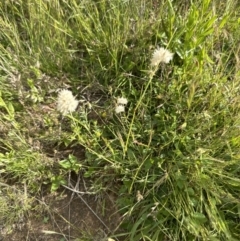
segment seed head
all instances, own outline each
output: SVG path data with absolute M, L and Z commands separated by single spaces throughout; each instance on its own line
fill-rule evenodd
M 173 52 L 172 54 L 169 50 L 162 48 L 157 48 L 153 53 L 150 65 L 152 66 L 156 66 L 160 63 L 168 63 L 172 60 L 173 56 Z
M 57 104 L 57 110 L 63 115 L 67 115 L 67 114 L 75 111 L 78 105 L 78 101 L 75 98 L 70 90 L 63 89 L 58 93 Z
M 123 105 L 117 105 L 115 109 L 116 114 L 118 114 L 125 111 L 125 106 Z
M 123 97 L 119 97 L 117 100 L 117 105 L 127 105 L 128 101 L 127 99 Z

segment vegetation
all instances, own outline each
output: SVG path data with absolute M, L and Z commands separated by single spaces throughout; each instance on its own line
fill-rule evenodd
M 112 230 L 109 236 L 116 240 L 144 241 L 191 240 L 195 241 L 240 240 L 240 198 L 240 169 L 239 164 L 240 148 L 240 64 L 239 60 L 240 6 L 236 1 L 205 0 L 201 1 L 135 0 L 86 0 L 80 1 L 48 0 L 6 0 L 0 2 L 0 94 L 0 186 L 0 223 L 11 224 L 32 212 L 39 212 L 42 208 L 38 199 L 39 192 L 43 189 L 53 192 L 68 184 L 69 175 L 80 174 L 92 185 L 88 191 L 100 196 L 113 191 L 117 196 L 116 205 L 122 217 L 119 230 Z M 63 89 L 71 90 L 79 104 L 76 110 L 63 116 L 57 109 L 58 92 Z M 153 53 L 160 47 L 173 53 L 173 59 L 168 63 L 152 64 Z M 115 111 L 120 97 L 127 98 L 127 103 L 120 114 Z M 85 237 L 76 237 L 81 241 Z

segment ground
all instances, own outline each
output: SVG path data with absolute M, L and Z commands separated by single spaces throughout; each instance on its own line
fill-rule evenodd
M 40 200 L 41 206 L 45 206 L 41 215 L 39 215 L 39 209 L 37 213 L 32 213 L 28 216 L 24 217 L 22 221 L 9 227 L 5 227 L 2 224 L 0 240 L 7 241 L 63 241 L 92 240 L 99 241 L 106 240 L 117 227 L 120 222 L 120 216 L 117 211 L 114 194 L 109 193 L 101 197 L 92 195 L 81 195 L 67 189 L 61 189 L 60 191 L 51 194 L 43 192 Z M 79 189 L 83 191 L 83 185 L 79 184 Z

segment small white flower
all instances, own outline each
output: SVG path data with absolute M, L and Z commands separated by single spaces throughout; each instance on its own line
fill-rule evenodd
M 78 101 L 75 98 L 70 90 L 63 89 L 58 93 L 57 106 L 57 110 L 63 114 L 63 115 L 67 115 L 67 114 L 72 112 L 75 111 L 78 105 Z
M 118 114 L 125 111 L 125 106 L 121 105 L 117 105 L 115 109 L 116 114 Z
M 173 52 L 172 54 L 169 50 L 162 48 L 157 48 L 153 53 L 151 61 L 151 66 L 156 66 L 160 63 L 162 62 L 163 63 L 168 63 L 172 60 L 173 56 Z
M 137 196 L 136 194 L 137 202 L 139 202 L 144 199 L 141 193 L 139 192 L 141 191 L 137 191 Z
M 108 238 L 108 241 L 116 241 L 114 239 L 110 238 Z
M 122 97 L 121 97 L 117 99 L 117 105 L 127 105 L 128 101 L 126 98 Z

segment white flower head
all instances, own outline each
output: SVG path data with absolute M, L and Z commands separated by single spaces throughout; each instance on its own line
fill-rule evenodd
M 117 105 L 127 105 L 128 101 L 126 98 L 122 97 L 121 97 L 117 99 Z
M 77 107 L 79 102 L 77 101 L 70 90 L 63 89 L 58 93 L 57 106 L 57 110 L 63 114 L 63 115 L 67 115 L 67 114 L 75 111 Z
M 136 194 L 137 202 L 139 202 L 144 199 L 140 191 L 137 191 L 137 196 Z
M 173 53 L 172 53 L 168 50 L 161 47 L 161 48 L 158 47 L 153 53 L 150 65 L 152 66 L 156 66 L 160 63 L 168 63 L 172 60 L 173 56 Z
M 115 109 L 116 114 L 118 114 L 125 111 L 125 106 L 123 105 L 117 105 Z

